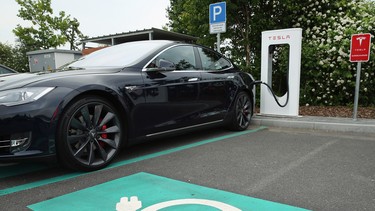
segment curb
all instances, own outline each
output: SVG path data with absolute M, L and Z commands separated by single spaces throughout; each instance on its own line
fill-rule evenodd
M 316 130 L 320 130 L 334 132 L 347 132 L 366 133 L 375 134 L 375 119 L 360 119 L 354 120 L 350 118 L 323 117 L 304 116 L 292 117 L 266 116 L 255 114 L 252 120 L 252 124 L 260 126 L 277 127 L 292 128 L 301 129 Z

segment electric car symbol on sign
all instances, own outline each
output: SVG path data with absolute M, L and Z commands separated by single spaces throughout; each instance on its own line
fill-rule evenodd
M 242 72 L 226 58 L 208 48 L 198 45 L 169 41 L 139 41 L 117 45 L 100 50 L 84 57 L 52 73 L 20 74 L 0 77 L 0 163 L 37 157 L 56 156 L 63 165 L 70 168 L 87 171 L 100 169 L 108 165 L 122 147 L 156 137 L 184 132 L 208 126 L 224 125 L 234 130 L 245 130 L 249 125 L 253 112 L 254 94 L 253 79 L 250 74 Z

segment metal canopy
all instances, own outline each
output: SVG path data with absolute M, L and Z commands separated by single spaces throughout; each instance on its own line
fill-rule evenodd
M 114 34 L 102 36 L 94 37 L 82 40 L 83 46 L 85 49 L 85 44 L 90 42 L 95 43 L 106 45 L 114 45 L 123 43 L 127 42 L 145 40 L 164 40 L 183 41 L 189 43 L 193 43 L 198 39 L 195 37 L 179 33 L 168 31 L 163 30 L 155 28 L 150 29 L 140 30 Z

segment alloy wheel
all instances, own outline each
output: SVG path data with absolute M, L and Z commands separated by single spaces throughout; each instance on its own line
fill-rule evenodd
M 252 114 L 252 104 L 250 99 L 246 93 L 241 93 L 238 97 L 236 107 L 236 118 L 238 126 L 242 128 L 247 128 L 250 123 Z
M 121 133 L 121 124 L 112 108 L 105 104 L 100 102 L 93 102 L 85 104 L 75 111 L 71 117 L 68 124 L 66 136 L 67 143 L 72 156 L 79 163 L 85 166 L 97 166 L 104 165 L 111 160 L 118 150 L 119 149 Z

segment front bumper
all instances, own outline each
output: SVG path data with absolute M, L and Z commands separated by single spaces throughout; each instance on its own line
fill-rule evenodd
M 16 160 L 33 157 L 43 157 L 48 155 L 55 154 L 55 136 L 57 128 L 58 118 L 61 113 L 62 108 L 61 103 L 66 95 L 67 90 L 56 88 L 53 92 L 34 102 L 26 104 L 14 106 L 6 106 L 0 105 L 0 161 L 11 160 Z
M 1 107 L 0 128 L 0 159 L 4 158 L 17 157 L 42 156 L 48 154 L 54 153 L 54 135 L 56 128 L 56 124 L 53 118 L 54 111 L 52 112 L 44 107 L 41 107 L 37 109 L 32 109 L 30 105 L 22 105 L 17 108 L 8 107 L 8 108 Z M 5 110 L 6 115 L 3 114 Z

